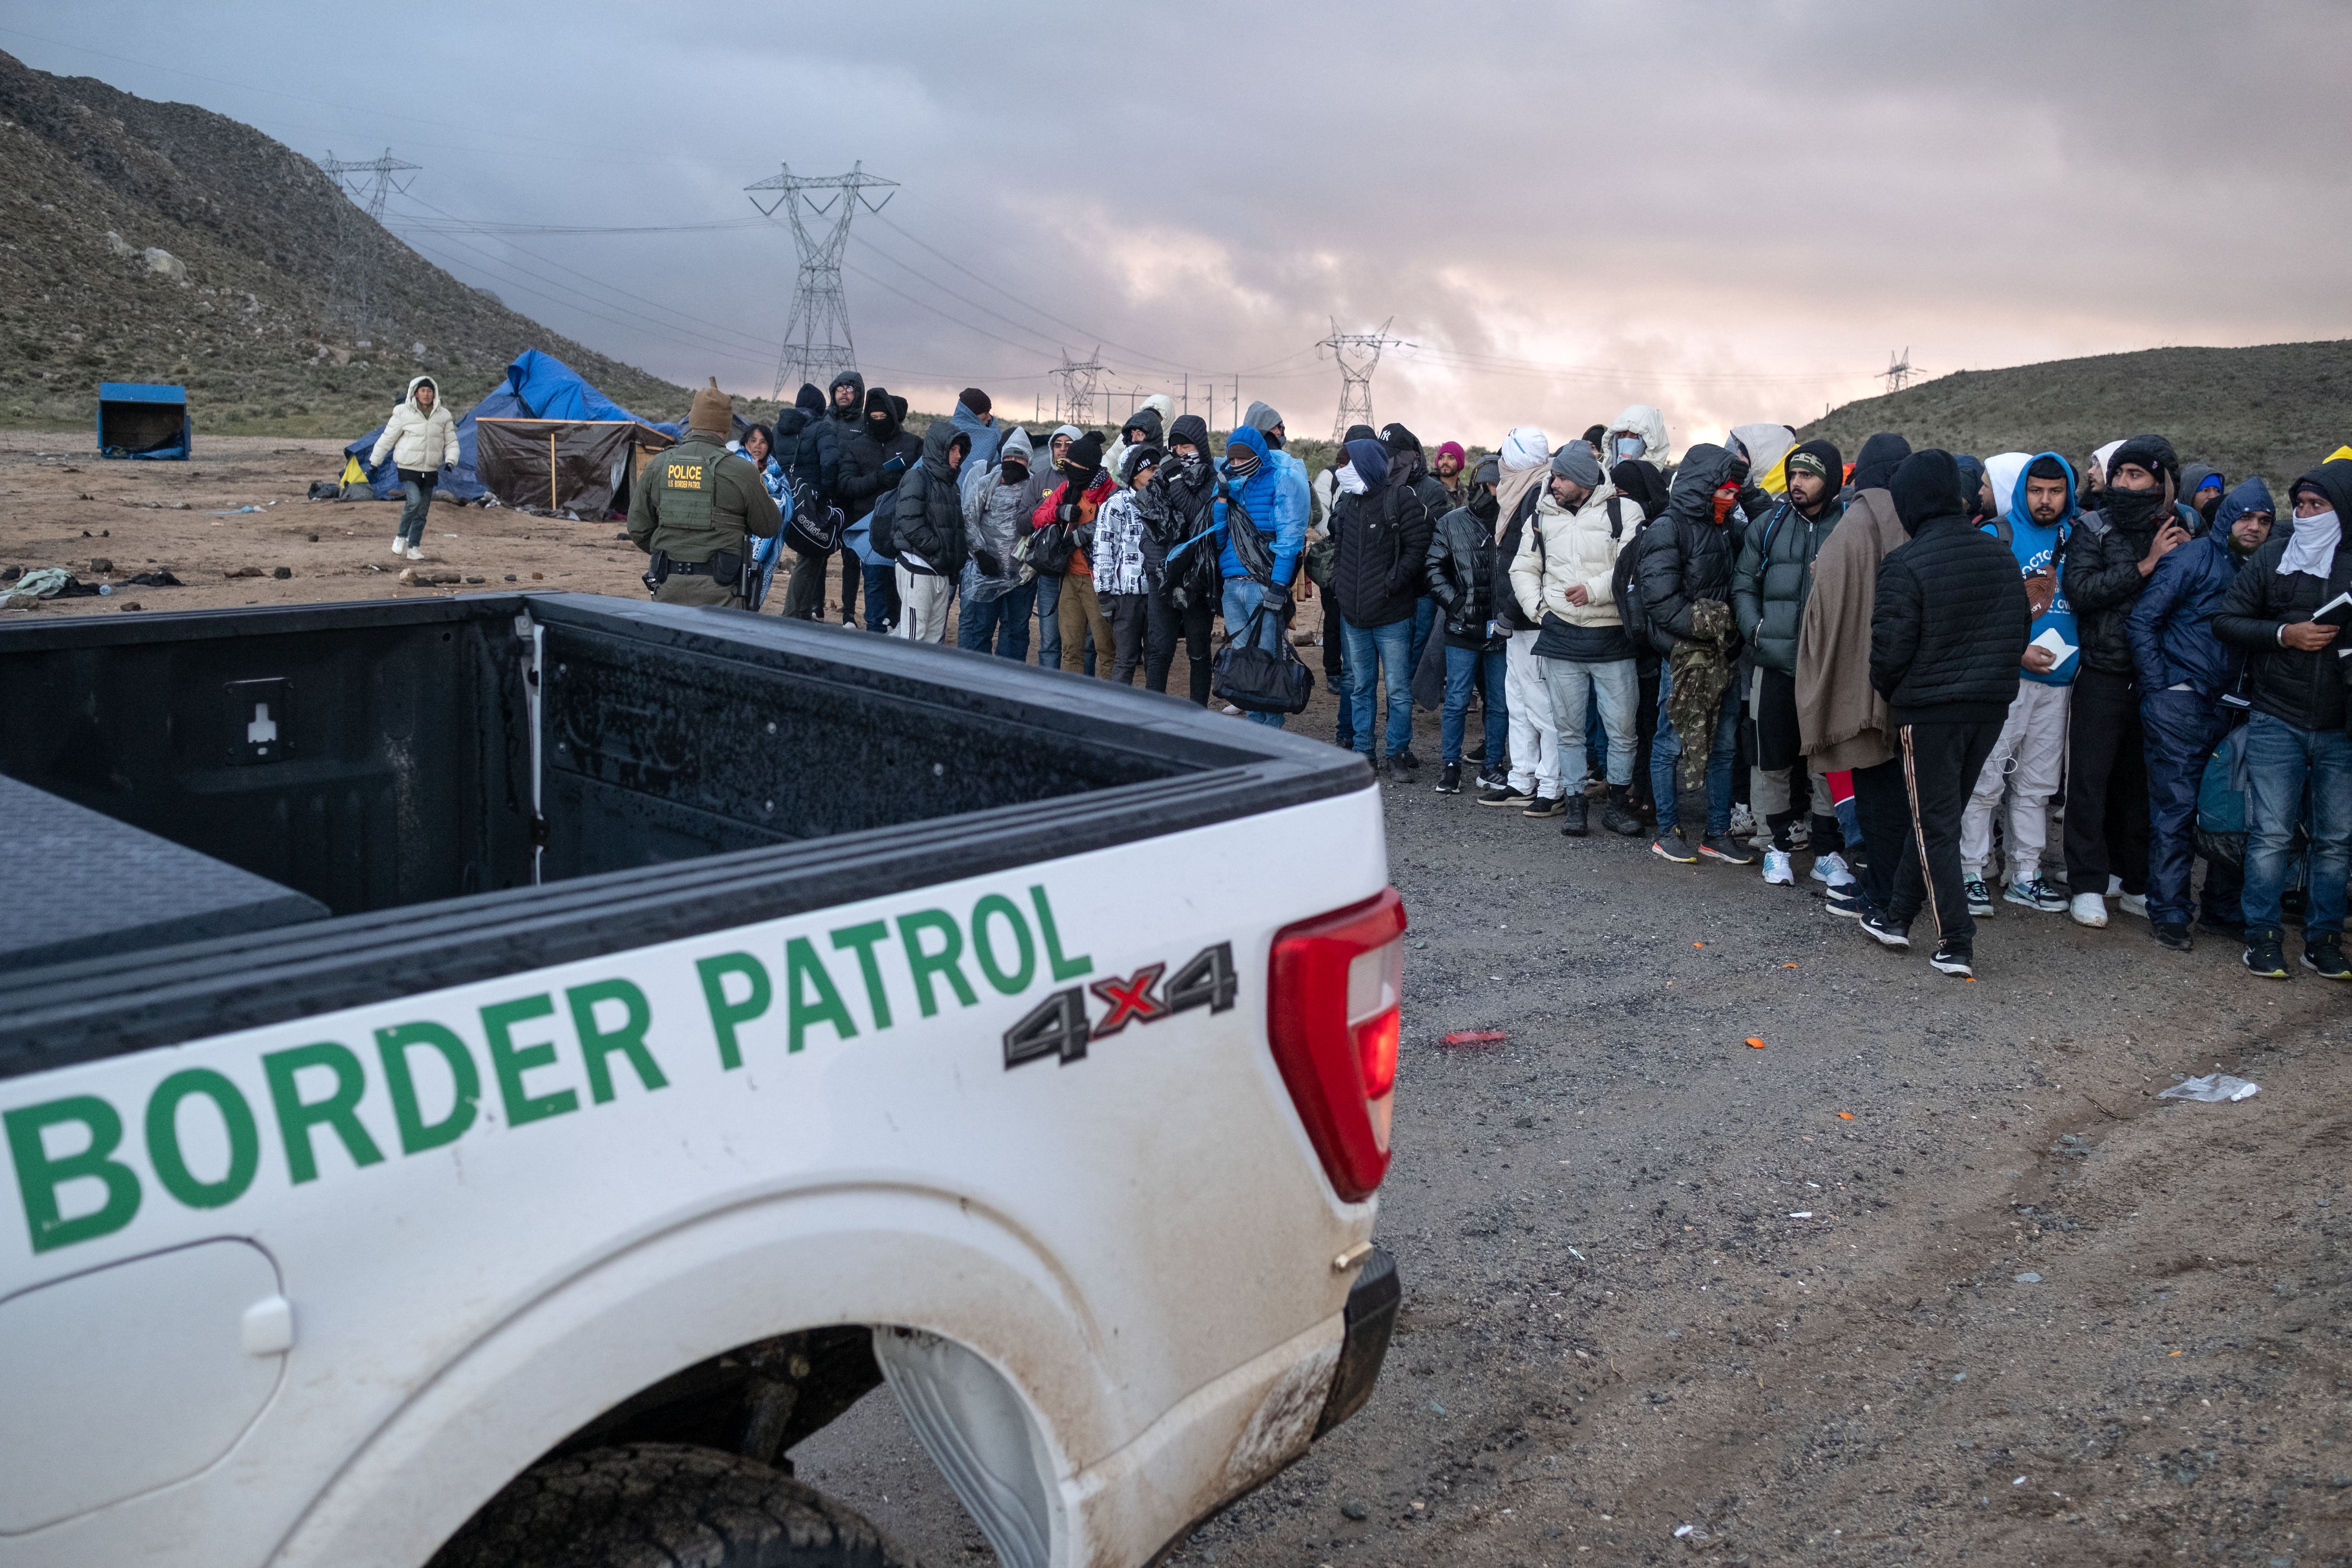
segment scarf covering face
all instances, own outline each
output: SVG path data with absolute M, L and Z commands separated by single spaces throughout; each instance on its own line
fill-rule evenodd
M 2341 522 L 2338 514 L 2332 510 L 2326 512 L 2293 518 L 2292 531 L 2276 572 L 2283 577 L 2303 573 L 2326 580 L 2341 536 Z
M 1721 600 L 1700 600 L 1691 605 L 1690 621 L 1696 640 L 1677 640 L 1669 661 L 1672 683 L 1667 700 L 1667 718 L 1682 741 L 1681 787 L 1686 791 L 1700 787 L 1705 779 L 1721 702 L 1732 681 L 1729 646 L 1737 626 L 1730 607 Z

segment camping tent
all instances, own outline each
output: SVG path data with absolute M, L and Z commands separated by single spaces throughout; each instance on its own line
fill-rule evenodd
M 490 418 L 619 420 L 642 425 L 675 437 L 680 433 L 675 426 L 643 421 L 608 398 L 562 362 L 534 350 L 526 350 L 510 364 L 504 381 L 457 422 L 460 456 L 454 473 L 443 479 L 438 490 L 442 499 L 462 502 L 478 500 L 488 489 L 478 474 L 478 419 Z M 382 465 L 367 469 L 370 454 L 383 427 L 380 426 L 346 446 L 346 455 L 366 468 L 369 486 L 379 500 L 398 499 L 400 480 L 389 455 Z M 544 471 L 530 495 L 545 494 Z
M 671 435 L 633 419 L 579 419 L 485 417 L 476 421 L 478 481 L 505 506 L 597 518 L 610 507 L 625 507 L 635 477 L 651 453 L 674 444 Z

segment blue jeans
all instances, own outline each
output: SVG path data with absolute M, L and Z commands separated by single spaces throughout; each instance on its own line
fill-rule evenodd
M 895 625 L 897 618 L 897 591 L 894 566 L 887 563 L 877 565 L 866 564 L 860 561 L 859 566 L 866 601 L 866 627 L 870 632 L 886 633 Z
M 1264 596 L 1264 587 L 1252 578 L 1239 577 L 1223 580 L 1221 609 L 1228 637 L 1238 639 L 1244 636 L 1251 617 Z M 1285 634 L 1280 616 L 1269 615 L 1259 626 L 1255 646 L 1274 650 Z M 1244 711 L 1244 719 L 1279 729 L 1285 726 L 1286 714 Z
M 1034 581 L 1035 611 L 1039 620 L 1037 664 L 1042 668 L 1058 669 L 1062 662 L 1062 638 L 1059 618 L 1059 604 L 1064 576 L 1040 574 Z M 1083 668 L 1089 678 L 1096 674 L 1096 653 L 1089 630 L 1083 658 Z
M 1038 591 L 1036 580 L 986 600 L 966 599 L 958 628 L 958 647 L 967 650 L 989 652 L 992 637 L 996 656 L 1024 662 L 1028 652 L 1031 612 Z
M 1707 808 L 1706 835 L 1716 836 L 1728 831 L 1740 710 L 1736 682 L 1725 691 L 1715 729 L 1706 775 Z M 1668 718 L 1667 701 L 1672 689 L 1671 665 L 1662 658 L 1659 672 L 1657 725 L 1652 757 L 1651 784 L 1661 833 L 1679 827 L 1679 784 L 1676 774 L 1684 743 Z
M 1451 645 L 1445 646 L 1445 693 L 1441 716 L 1441 762 L 1453 765 L 1461 762 L 1467 710 L 1474 687 L 1483 687 L 1485 698 L 1485 737 L 1486 755 L 1490 764 L 1500 762 L 1508 745 L 1508 712 L 1507 694 L 1507 654 L 1502 647 L 1490 652 Z
M 2352 871 L 2352 739 L 2340 730 L 2307 731 L 2259 710 L 2250 717 L 2245 744 L 2249 773 L 2249 825 L 2242 905 L 2249 938 L 2257 931 L 2282 931 L 2281 896 L 2291 856 L 2291 845 L 2307 786 L 2310 796 L 2310 860 L 2307 910 L 2304 928 L 2306 943 L 2316 935 L 2343 933 L 2347 871 Z
M 1373 736 L 1376 719 L 1376 688 L 1384 681 L 1387 690 L 1386 756 L 1392 758 L 1410 750 L 1412 732 L 1411 667 L 1408 663 L 1413 623 L 1409 619 L 1377 627 L 1361 627 L 1341 619 L 1346 665 L 1350 680 L 1355 752 L 1370 759 L 1374 753 Z
M 1427 645 L 1438 622 L 1438 607 L 1433 597 L 1424 595 L 1416 599 L 1406 666 L 1408 688 L 1414 673 L 1418 670 Z
M 1600 725 L 1604 738 L 1599 771 L 1611 785 L 1631 785 L 1637 738 L 1638 670 L 1633 658 L 1591 662 L 1545 657 L 1538 658 L 1558 732 L 1563 737 L 1591 733 L 1591 725 Z M 1581 782 L 1562 774 L 1571 794 Z
M 414 479 L 404 472 L 401 474 L 401 488 L 405 500 L 396 535 L 411 549 L 420 548 L 437 478 L 435 474 Z
M 2194 912 L 2190 889 L 2199 793 L 2206 765 L 2227 724 L 2215 704 L 2195 691 L 2157 690 L 2141 695 L 2141 712 L 2150 805 L 2149 872 L 2146 896 L 2151 923 L 2187 923 Z

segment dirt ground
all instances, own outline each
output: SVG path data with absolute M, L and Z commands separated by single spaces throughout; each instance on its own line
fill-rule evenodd
M 2352 988 L 2252 981 L 2220 938 L 2170 955 L 2126 915 L 2100 932 L 2003 904 L 1978 937 L 1979 982 L 1950 981 L 1823 912 L 1816 884 L 1767 889 L 1753 868 L 1669 866 L 1635 839 L 1560 837 L 1555 824 L 1433 793 L 1436 721 L 1419 715 L 1423 783 L 1385 788 L 1391 873 L 1411 910 L 1406 1050 L 1380 1235 L 1400 1263 L 1406 1305 L 1381 1385 L 1367 1408 L 1276 1481 L 1195 1534 L 1174 1560 L 1237 1567 L 1441 1563 L 1515 1566 L 1648 1562 L 2352 1564 L 2352 1363 L 2344 1247 L 2352 1136 Z M 0 437 L 0 564 L 173 568 L 188 589 L 125 592 L 152 607 L 394 595 L 387 548 L 397 507 L 306 505 L 301 489 L 334 468 L 332 443 L 204 441 L 193 465 L 101 464 L 57 437 Z M 992 1558 L 880 1391 L 793 1455 L 800 1473 L 941 1564 Z M 436 508 L 427 565 L 571 589 L 635 594 L 639 556 L 604 525 Z M 2238 1105 L 2158 1101 L 2175 1076 L 2219 1068 L 2259 1081 L 2263 1092 Z M 1443 1034 L 1505 1029 L 1499 1047 L 1447 1049 Z M 114 599 L 60 600 L 34 614 L 117 613 Z M 290 580 L 222 578 L 241 564 L 292 567 Z M 1328 736 L 1329 697 L 1294 726 Z

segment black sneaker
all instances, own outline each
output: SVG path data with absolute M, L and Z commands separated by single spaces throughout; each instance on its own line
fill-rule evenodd
M 1931 957 L 1931 965 L 1940 973 L 1964 978 L 1973 978 L 1972 954 L 1967 952 L 1939 945 Z
M 1686 837 L 1679 828 L 1670 828 L 1662 831 L 1654 837 L 1651 847 L 1653 853 L 1676 864 L 1695 864 L 1699 857 L 1689 847 Z
M 2185 921 L 2168 921 L 2155 923 L 2152 929 L 2154 939 L 2158 945 L 2171 951 L 2188 952 L 2193 949 L 2189 927 Z
M 2304 966 L 2328 979 L 2341 981 L 2352 980 L 2352 964 L 2347 964 L 2341 948 L 2340 938 L 2332 932 L 2307 937 L 2301 961 Z
M 1567 808 L 1564 796 L 1547 796 L 1539 795 L 1523 810 L 1523 816 L 1532 818 L 1548 818 L 1559 816 L 1564 814 Z
M 2283 933 L 2275 929 L 2249 931 L 2242 962 L 2257 977 L 2283 980 L 2288 978 L 2283 947 Z
M 1709 834 L 1703 837 L 1699 852 L 1702 857 L 1733 865 L 1745 865 L 1753 862 L 1754 855 L 1727 834 Z
M 1435 787 L 1436 793 L 1448 794 L 1459 794 L 1461 789 L 1461 765 L 1457 761 L 1443 764 L 1440 776 Z
M 1871 912 L 1857 883 L 1848 883 L 1831 887 L 1824 894 L 1825 906 L 1829 913 L 1844 918 L 1863 920 Z
M 1515 805 L 1525 805 L 1536 798 L 1505 783 L 1496 783 L 1483 790 L 1476 798 L 1480 805 L 1504 807 Z
M 1907 950 L 1910 945 L 1906 922 L 1898 922 L 1874 910 L 1863 918 L 1861 927 L 1864 932 L 1885 946 Z
M 1485 742 L 1481 739 L 1464 752 L 1464 760 L 1482 763 L 1488 761 Z
M 1417 770 L 1422 764 L 1421 760 L 1408 748 L 1404 750 L 1392 753 L 1391 761 L 1398 766 L 1408 771 Z
M 1589 829 L 1589 802 L 1582 795 L 1566 796 L 1562 803 L 1566 819 L 1560 830 L 1563 836 L 1580 837 L 1587 836 Z

